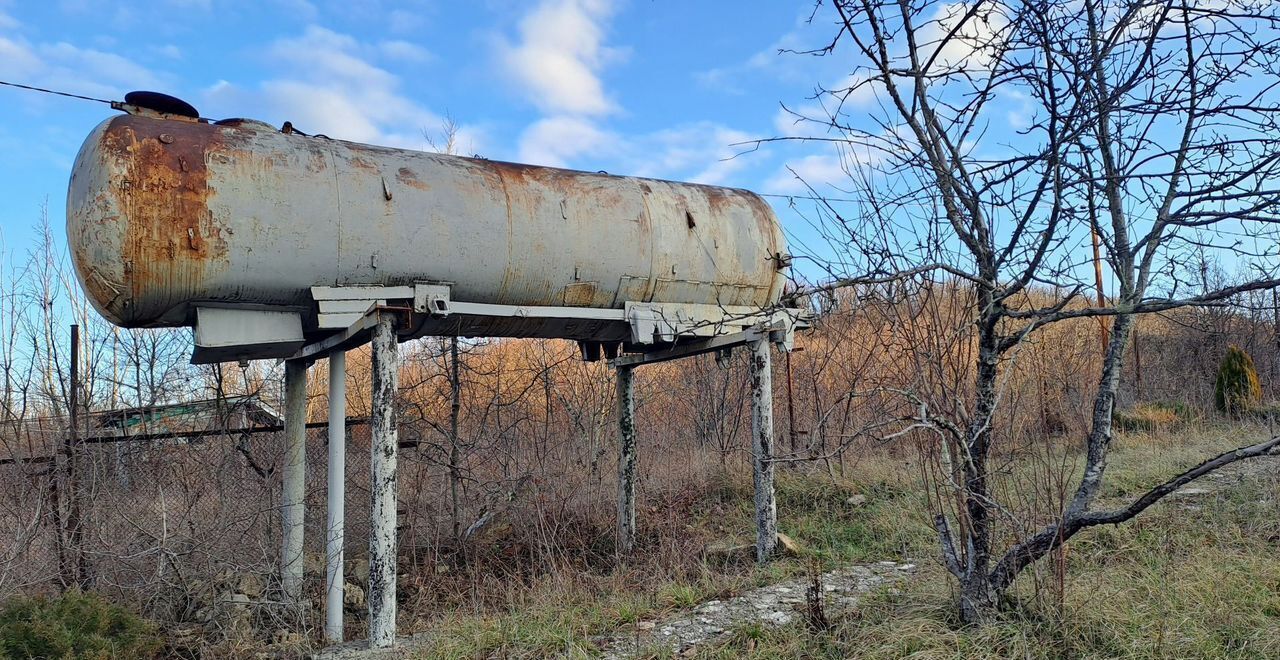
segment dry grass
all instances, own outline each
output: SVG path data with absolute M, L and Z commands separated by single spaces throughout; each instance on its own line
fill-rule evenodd
M 931 559 L 934 553 L 923 488 L 909 462 L 886 456 L 867 457 L 841 480 L 814 473 L 787 472 L 779 483 L 780 525 L 825 565 L 910 556 L 922 561 L 922 572 L 899 593 L 876 593 L 855 615 L 839 621 L 826 633 L 813 633 L 802 626 L 774 629 L 752 626 L 739 629 L 723 647 L 700 649 L 700 657 L 1029 658 L 1166 658 L 1277 657 L 1280 653 L 1280 483 L 1274 467 L 1248 469 L 1244 480 L 1225 479 L 1221 489 L 1195 500 L 1161 504 L 1129 525 L 1086 532 L 1071 543 L 1061 605 L 1041 574 L 1024 577 L 1001 621 L 982 629 L 961 628 L 953 616 L 951 581 Z M 777 562 L 763 570 L 747 566 L 709 569 L 672 542 L 684 534 L 700 539 L 750 536 L 749 485 L 742 474 L 713 483 L 689 508 L 684 528 L 647 529 L 646 548 L 637 562 L 617 570 L 549 572 L 507 591 L 504 607 L 465 608 L 420 624 L 431 631 L 431 644 L 418 657 L 537 657 L 553 654 L 588 657 L 596 652 L 591 638 L 642 618 L 649 618 L 804 572 L 806 559 Z M 1161 478 L 1262 431 L 1257 428 L 1202 426 L 1187 429 L 1175 437 L 1144 434 L 1118 438 L 1107 497 L 1117 502 Z M 868 496 L 866 505 L 850 505 L 847 498 L 854 492 Z
M 1274 462 L 1235 470 L 1209 495 L 1163 503 L 1127 525 L 1085 532 L 1071 543 L 1061 606 L 1036 591 L 1033 576 L 1024 578 L 1002 619 L 983 629 L 959 627 L 950 607 L 953 595 L 948 577 L 936 564 L 928 567 L 900 594 L 881 594 L 864 605 L 856 617 L 845 619 L 830 633 L 818 635 L 801 628 L 740 630 L 724 648 L 706 650 L 702 657 L 751 657 L 978 658 L 1271 658 L 1280 656 L 1280 515 L 1280 477 Z M 1169 474 L 1233 445 L 1258 429 L 1213 427 L 1190 430 L 1175 437 L 1120 437 L 1113 459 L 1110 497 L 1117 501 Z

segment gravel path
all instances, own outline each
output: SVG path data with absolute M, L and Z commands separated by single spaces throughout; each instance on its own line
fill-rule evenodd
M 598 640 L 603 652 L 602 657 L 611 660 L 629 658 L 639 653 L 682 653 L 728 635 L 733 629 L 745 624 L 756 623 L 773 626 L 784 625 L 803 618 L 809 580 L 804 578 L 761 587 L 727 600 L 713 600 L 702 604 L 690 611 L 678 613 L 658 621 L 642 621 L 628 626 L 609 636 Z M 829 618 L 854 609 L 863 595 L 902 580 L 915 571 L 916 565 L 887 561 L 874 564 L 852 566 L 823 574 L 824 608 Z

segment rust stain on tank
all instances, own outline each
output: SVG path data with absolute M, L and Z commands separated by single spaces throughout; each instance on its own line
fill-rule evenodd
M 742 196 L 747 202 L 760 233 L 759 244 L 767 251 L 759 257 L 766 261 L 768 269 L 775 274 L 769 288 L 755 291 L 754 302 L 764 304 L 781 294 L 785 278 L 777 274 L 784 269 L 778 259 L 782 255 L 776 254 L 783 249 L 781 229 L 774 218 L 772 207 L 761 197 L 753 193 L 743 192 Z
M 761 197 L 752 193 L 745 192 L 740 194 L 741 198 L 746 201 L 762 238 L 770 252 L 778 250 L 779 246 L 778 241 L 780 230 L 774 217 L 773 208 Z
M 377 165 L 373 162 L 359 155 L 355 155 L 349 159 L 349 163 L 354 167 L 368 172 L 377 173 L 380 171 Z
M 550 187 L 563 192 L 573 191 L 582 188 L 584 179 L 591 175 L 581 172 L 549 167 L 536 166 L 500 161 L 486 161 L 485 165 L 490 169 L 497 172 L 508 184 L 515 183 L 522 186 L 534 184 Z
M 430 185 L 420 180 L 414 171 L 407 167 L 400 167 L 397 172 L 396 179 L 399 183 L 409 186 L 422 191 L 429 191 Z
M 103 301 L 105 307 L 114 307 L 123 287 L 123 283 L 109 280 L 90 264 L 95 263 L 87 249 L 96 242 L 96 231 L 103 229 L 103 225 L 120 221 L 118 217 L 111 214 L 111 195 L 104 191 L 95 194 L 92 205 L 101 212 L 94 215 L 100 219 L 86 227 L 82 227 L 81 232 L 89 235 L 76 240 L 69 236 L 68 245 L 72 252 L 73 263 L 84 269 L 83 284 L 89 299 Z
M 308 172 L 317 173 L 322 172 L 327 169 L 329 152 L 325 149 L 316 144 L 308 144 L 308 151 L 309 155 L 308 159 L 307 168 Z
M 168 290 L 173 304 L 183 302 L 187 291 L 210 272 L 227 267 L 227 245 L 220 226 L 213 218 L 207 203 L 212 192 L 209 188 L 205 154 L 221 148 L 218 133 L 204 124 L 176 122 L 159 123 L 124 115 L 113 122 L 103 136 L 103 150 L 108 157 L 125 166 L 120 180 L 113 183 L 115 195 L 127 224 L 122 251 L 129 275 L 127 279 L 135 299 L 146 290 Z M 105 217 L 99 222 L 121 222 L 120 218 Z M 160 140 L 161 130 L 167 138 Z
M 574 307 L 606 307 L 611 305 L 614 292 L 605 290 L 600 287 L 598 282 L 591 281 L 587 282 L 576 282 L 566 285 L 563 289 L 563 305 Z
M 719 216 L 726 213 L 733 207 L 740 196 L 733 191 L 712 186 L 699 185 L 695 188 L 703 193 L 713 216 Z

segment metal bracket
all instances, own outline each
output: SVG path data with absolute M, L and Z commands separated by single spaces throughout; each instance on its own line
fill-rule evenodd
M 434 317 L 442 318 L 451 315 L 450 286 L 441 284 L 414 284 L 413 308 L 415 312 L 427 314 Z
M 302 346 L 305 341 L 300 312 L 288 308 L 268 309 L 251 309 L 208 306 L 196 306 L 196 314 L 194 350 L 191 359 L 192 364 L 208 364 L 247 358 L 260 359 L 288 356 Z

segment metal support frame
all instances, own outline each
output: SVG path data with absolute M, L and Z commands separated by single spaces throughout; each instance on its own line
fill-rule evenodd
M 771 374 L 771 346 L 766 336 L 750 342 L 750 373 L 752 400 L 752 449 L 755 517 L 757 530 L 756 551 L 757 562 L 764 563 L 774 554 L 777 541 L 777 517 L 774 485 L 772 385 Z
M 771 344 L 778 343 L 788 347 L 793 325 L 769 323 L 757 326 L 741 332 L 691 341 L 648 353 L 619 356 L 609 362 L 617 371 L 618 420 L 619 424 L 618 539 L 619 551 L 628 552 L 633 548 L 636 524 L 635 515 L 635 436 L 633 380 L 635 367 L 731 349 L 745 344 L 751 350 L 750 371 L 752 398 L 752 458 L 755 495 L 755 520 L 757 529 L 756 552 L 757 561 L 763 563 L 773 556 L 777 542 L 777 520 L 774 478 L 774 451 L 771 366 Z
M 284 601 L 295 604 L 301 601 L 304 568 L 303 547 L 304 537 L 306 448 L 305 443 L 307 362 L 300 360 L 293 360 L 285 362 L 285 450 L 281 504 L 282 525 L 281 534 L 281 590 Z
M 397 421 L 394 408 L 398 385 L 399 358 L 394 314 L 376 311 L 372 337 L 372 405 L 370 485 L 372 504 L 369 544 L 369 648 L 388 648 L 394 644 L 396 627 L 396 571 Z
M 636 529 L 635 495 L 636 491 L 636 454 L 637 444 L 633 385 L 634 384 L 633 366 L 619 366 L 616 371 L 617 404 L 619 431 L 618 484 L 617 509 L 618 513 L 617 530 L 617 549 L 621 555 L 629 555 L 634 548 Z
M 623 355 L 610 361 L 610 364 L 616 368 L 638 366 L 691 357 L 702 354 L 737 347 L 770 336 L 772 330 L 756 326 L 742 332 L 722 335 L 707 339 L 697 339 L 688 341 L 665 348 L 644 353 Z
M 399 364 L 397 320 L 406 313 L 405 326 L 416 329 L 406 339 L 424 334 L 414 319 L 464 316 L 487 317 L 571 319 L 598 322 L 632 322 L 623 310 L 580 310 L 569 308 L 532 308 L 448 301 L 446 286 L 416 285 L 412 287 L 380 287 L 348 291 L 321 287 L 313 291 L 329 323 L 351 323 L 324 339 L 302 346 L 287 363 L 287 380 L 301 395 L 299 413 L 293 414 L 293 399 L 288 394 L 287 420 L 305 416 L 305 372 L 304 361 L 330 357 L 330 419 L 326 613 L 325 638 L 334 643 L 342 640 L 343 488 L 345 449 L 342 421 L 345 414 L 345 351 L 369 341 L 372 349 L 371 452 L 370 480 L 371 502 L 368 599 L 369 617 L 369 649 L 387 649 L 395 644 L 396 597 L 397 419 L 394 411 Z M 617 371 L 617 403 L 619 432 L 617 549 L 622 556 L 634 550 L 636 531 L 635 507 L 637 436 L 635 421 L 634 374 L 635 367 L 748 345 L 752 349 L 753 454 L 756 494 L 757 560 L 768 560 L 776 544 L 776 508 L 773 483 L 772 394 L 770 372 L 770 343 L 789 345 L 794 328 L 804 326 L 803 320 L 789 313 L 760 315 L 758 325 L 747 327 L 739 317 L 721 328 L 700 328 L 690 335 L 672 334 L 671 344 L 642 353 L 619 356 L 609 362 Z M 296 502 L 298 538 L 286 535 L 286 558 L 296 546 L 296 582 L 292 577 L 293 565 L 285 561 L 288 588 L 301 593 L 301 482 L 298 474 L 297 499 L 290 499 L 292 483 L 286 469 L 286 502 Z M 301 437 L 301 425 L 286 431 L 287 438 Z M 386 304 L 412 297 L 412 307 Z M 292 505 L 286 508 L 286 521 L 294 521 Z M 717 334 L 737 327 L 740 331 Z
M 759 327 L 785 328 L 788 342 L 791 329 L 807 324 L 798 310 L 782 309 L 764 310 L 752 307 L 660 302 L 626 302 L 622 308 L 493 304 L 451 300 L 451 286 L 443 283 L 417 283 L 410 285 L 388 286 L 312 287 L 311 291 L 316 307 L 316 327 L 311 330 L 310 341 L 288 355 L 292 358 L 316 359 L 332 351 L 349 349 L 367 343 L 376 311 L 397 310 L 407 313 L 400 340 L 429 336 L 497 336 L 557 338 L 589 343 L 627 344 L 644 353 L 659 353 L 710 340 L 722 341 Z
M 346 438 L 344 421 L 346 412 L 346 354 L 341 350 L 329 355 L 328 438 L 327 501 L 326 597 L 325 604 L 326 618 L 324 630 L 325 640 L 338 644 L 343 641 L 344 574 L 345 460 Z

